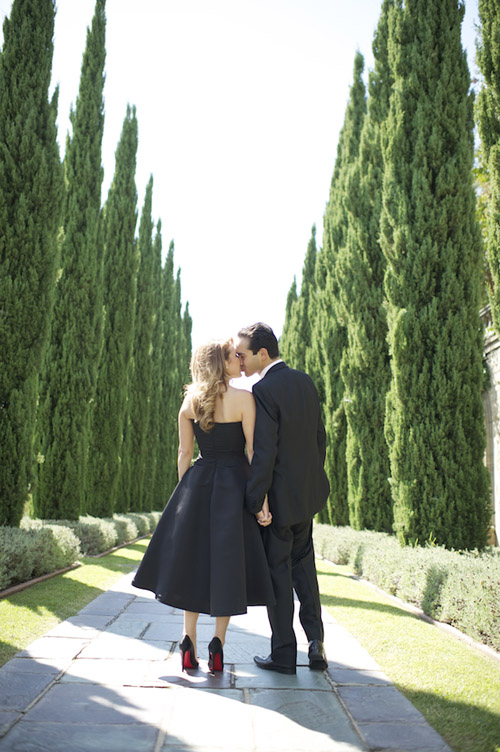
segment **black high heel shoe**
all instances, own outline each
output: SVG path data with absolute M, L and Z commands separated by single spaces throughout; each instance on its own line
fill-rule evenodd
M 194 646 L 189 636 L 185 635 L 181 642 L 179 644 L 179 648 L 181 653 L 182 665 L 182 670 L 198 668 L 199 664 L 195 657 Z
M 222 671 L 224 663 L 223 658 L 223 649 L 221 641 L 218 637 L 214 637 L 209 644 L 208 648 L 209 652 L 209 657 L 208 666 L 209 670 L 213 673 L 217 671 Z

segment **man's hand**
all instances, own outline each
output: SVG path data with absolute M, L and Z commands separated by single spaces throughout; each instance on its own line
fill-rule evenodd
M 272 521 L 272 514 L 270 513 L 268 500 L 267 493 L 261 510 L 261 511 L 256 514 L 256 518 L 259 524 L 264 527 L 270 525 Z

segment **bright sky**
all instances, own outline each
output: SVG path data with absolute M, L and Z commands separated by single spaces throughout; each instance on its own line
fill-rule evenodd
M 367 69 L 373 65 L 371 46 L 382 0 L 140 0 L 107 0 L 107 20 L 103 202 L 113 175 L 114 155 L 128 102 L 136 105 L 139 128 L 137 183 L 140 210 L 150 173 L 154 178 L 153 209 L 155 221 L 161 217 L 165 253 L 172 238 L 175 242 L 175 262 L 180 266 L 183 300 L 188 300 L 193 321 L 193 346 L 209 338 L 233 336 L 239 327 L 262 319 L 280 335 L 284 320 L 286 297 L 295 274 L 299 280 L 313 222 L 318 226 L 317 241 L 321 245 L 322 219 L 329 192 L 339 132 L 343 121 L 356 50 L 363 52 Z M 95 0 L 57 0 L 53 80 L 60 83 L 58 134 L 63 154 L 71 104 L 76 99 L 87 27 L 93 16 Z M 474 23 L 477 19 L 477 0 L 468 0 L 463 36 L 473 74 L 474 70 Z M 11 0 L 0 0 L 0 18 L 10 14 Z

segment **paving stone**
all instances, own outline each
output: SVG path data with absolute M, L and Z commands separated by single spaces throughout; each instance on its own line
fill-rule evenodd
M 259 669 L 254 663 L 252 667 L 245 665 L 241 666 L 237 664 L 233 668 L 234 680 L 234 686 L 239 689 L 248 688 L 267 688 L 271 689 L 280 688 L 286 688 L 294 690 L 320 690 L 331 692 L 331 686 L 322 671 L 312 671 L 307 668 L 298 668 L 296 675 L 286 675 L 271 671 Z
M 144 723 L 158 726 L 167 706 L 172 701 L 168 694 L 173 691 L 169 688 L 160 689 L 150 688 L 92 686 L 91 690 L 87 684 L 67 684 L 55 684 L 26 715 L 25 723 L 36 721 L 50 722 L 66 724 L 129 724 Z
M 15 726 L 4 740 L 0 740 L 0 750 L 8 750 L 12 752 L 101 752 L 125 752 L 130 749 L 136 752 L 153 752 L 159 731 L 157 727 L 140 724 L 134 725 L 128 724 L 124 725 L 116 724 L 111 726 L 91 724 L 80 724 L 32 722 Z
M 167 733 L 162 749 L 166 752 L 183 744 L 191 750 L 206 749 L 214 749 L 232 752 L 249 752 L 254 749 L 251 712 L 250 706 L 244 702 L 244 693 L 236 690 L 201 690 L 179 688 L 173 690 L 172 712 L 166 720 Z
M 121 658 L 124 656 L 131 660 L 166 660 L 169 656 L 173 643 L 170 641 L 157 641 L 150 643 L 145 640 L 135 640 L 117 635 L 106 634 L 90 642 L 80 653 L 80 658 Z
M 426 723 L 422 724 L 372 723 L 370 724 L 359 724 L 360 730 L 371 748 L 389 750 L 393 749 L 399 752 L 408 752 L 415 751 L 422 752 L 453 752 L 438 733 Z
M 79 658 L 73 662 L 60 680 L 61 683 L 82 683 L 86 682 L 103 686 L 148 686 L 147 678 L 153 665 L 157 674 L 165 671 L 159 667 L 164 666 L 164 662 L 147 661 L 143 660 L 113 659 L 91 659 Z
M 392 686 L 392 683 L 384 673 L 380 671 L 370 671 L 355 669 L 336 668 L 330 665 L 327 670 L 330 677 L 335 684 L 344 685 L 377 685 Z
M 356 722 L 388 722 L 392 721 L 403 722 L 424 722 L 424 717 L 394 686 L 362 687 L 345 687 L 341 686 L 336 689 Z
M 0 706 L 2 710 L 23 710 L 54 680 L 54 676 L 49 674 L 23 673 L 14 673 L 10 671 L 8 672 L 0 672 Z
M 128 604 L 125 610 L 125 613 L 143 614 L 149 614 L 161 616 L 174 616 L 174 608 L 160 603 L 154 600 L 149 601 L 136 599 L 129 604 Z M 183 614 L 180 615 L 183 619 Z
M 84 614 L 110 614 L 114 616 L 126 607 L 131 601 L 133 597 L 129 594 L 116 592 L 114 593 L 106 592 L 99 596 L 82 609 L 79 611 L 79 615 Z
M 256 749 L 268 752 L 352 752 L 366 749 L 347 717 L 340 702 L 333 692 L 313 692 L 305 690 L 267 689 L 269 690 L 250 690 L 250 697 L 255 733 L 255 743 Z
M 140 609 L 136 611 L 130 609 L 126 609 L 120 613 L 119 618 L 124 621 L 127 620 L 131 620 L 136 621 L 141 619 L 149 623 L 162 624 L 177 624 L 179 633 L 182 633 L 183 625 L 183 617 L 179 615 L 164 613 L 166 614 L 158 613 L 155 614 L 148 610 Z
M 224 658 L 227 663 L 248 664 L 254 665 L 254 655 L 267 656 L 270 650 L 270 643 L 268 639 L 262 638 L 255 638 L 246 642 L 234 642 L 231 635 L 227 635 L 224 647 Z M 201 652 L 203 648 L 200 644 L 199 651 Z
M 15 657 L 22 658 L 26 657 L 39 658 L 74 658 L 85 646 L 89 644 L 89 640 L 85 639 L 58 637 L 42 637 L 33 642 L 25 649 L 19 652 Z
M 231 666 L 225 666 L 225 670 L 221 672 L 209 673 L 207 661 L 200 660 L 199 669 L 190 669 L 182 671 L 180 656 L 175 656 L 162 664 L 155 664 L 149 671 L 146 680 L 155 686 L 164 686 L 167 684 L 202 689 L 230 689 L 233 677 L 231 670 Z
M 18 712 L 14 711 L 0 710 L 0 737 L 7 732 L 14 722 L 20 718 L 22 714 Z
M 148 620 L 137 618 L 133 620 L 129 618 L 125 619 L 120 615 L 116 620 L 109 624 L 103 631 L 103 635 L 118 635 L 133 638 L 138 638 L 146 631 L 150 624 Z
M 65 658 L 53 659 L 46 658 L 36 659 L 29 657 L 21 658 L 16 656 L 4 665 L 1 669 L 0 676 L 5 672 L 25 673 L 29 673 L 49 675 L 55 677 L 67 668 L 71 663 L 72 659 Z
M 87 638 L 91 639 L 99 634 L 100 630 L 102 629 L 112 620 L 113 616 L 106 614 L 88 614 L 86 615 L 78 615 L 70 618 L 62 622 L 45 634 L 45 636 L 56 637 Z

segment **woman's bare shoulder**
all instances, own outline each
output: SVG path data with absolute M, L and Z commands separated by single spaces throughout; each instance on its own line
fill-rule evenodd
M 194 419 L 195 415 L 192 406 L 190 396 L 186 395 L 182 404 L 179 411 L 179 416 L 187 419 L 188 420 Z
M 233 399 L 238 402 L 242 405 L 248 405 L 254 403 L 254 398 L 251 392 L 245 389 L 240 389 L 230 386 L 228 388 L 228 393 L 231 397 Z

